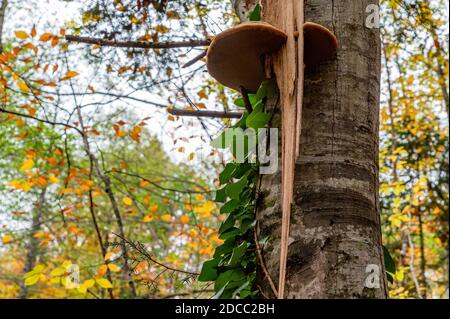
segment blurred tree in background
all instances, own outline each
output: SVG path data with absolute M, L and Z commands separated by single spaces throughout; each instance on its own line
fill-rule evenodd
M 70 43 L 63 38 L 68 34 L 125 42 L 132 40 L 154 43 L 204 41 L 237 22 L 230 1 L 208 0 L 165 1 L 159 0 L 26 1 L 3 0 L 0 9 L 0 233 L 0 298 L 122 298 L 205 297 L 210 295 L 212 286 L 195 281 L 202 263 L 211 258 L 215 247 L 221 243 L 216 233 L 223 218 L 213 200 L 212 189 L 217 185 L 218 155 L 208 143 L 230 120 L 177 118 L 167 113 L 167 108 L 229 110 L 236 94 L 211 80 L 202 61 L 183 69 L 184 64 L 204 52 L 205 46 L 140 49 Z M 448 87 L 448 6 L 445 1 L 383 0 L 381 14 L 383 57 L 380 153 L 381 207 L 384 244 L 392 255 L 397 270 L 391 274 L 390 298 L 448 298 L 448 124 L 449 110 Z M 70 274 L 70 264 L 79 266 L 81 287 L 66 290 L 64 284 Z

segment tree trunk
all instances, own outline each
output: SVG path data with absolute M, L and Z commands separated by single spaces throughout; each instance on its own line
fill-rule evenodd
M 378 4 L 378 0 L 338 0 L 307 0 L 305 4 L 305 20 L 322 24 L 334 32 L 339 42 L 339 47 L 336 58 L 313 69 L 307 69 L 305 75 L 300 147 L 300 155 L 295 164 L 295 178 L 294 201 L 291 218 L 285 298 L 386 298 L 386 284 L 382 251 L 378 196 L 378 151 L 380 75 L 380 38 L 378 29 L 370 29 L 365 26 L 367 5 Z M 279 252 L 281 229 L 281 172 L 277 174 L 261 176 L 257 216 L 257 236 L 259 240 L 269 238 L 261 248 L 264 262 L 259 264 L 258 283 L 263 295 L 274 297 L 273 286 L 277 286 L 280 256 Z M 286 15 L 296 15 L 295 10 L 290 10 L 288 2 L 296 0 L 263 0 L 263 19 L 285 30 Z M 282 104 L 286 97 L 286 92 L 295 95 L 297 83 L 285 83 L 287 77 L 277 67 L 278 59 L 288 58 L 289 54 L 282 52 L 275 59 L 275 72 L 280 88 Z M 281 121 L 280 104 L 271 127 L 277 127 Z M 295 74 L 297 67 L 295 59 L 291 64 Z M 275 283 L 270 287 L 267 272 Z
M 34 268 L 39 252 L 39 240 L 33 236 L 39 232 L 44 208 L 45 200 L 46 189 L 43 189 L 40 194 L 38 199 L 34 205 L 32 221 L 31 230 L 29 234 L 29 242 L 27 250 L 27 254 L 26 259 L 24 265 L 23 274 L 30 272 Z M 19 298 L 22 299 L 27 299 L 28 288 L 24 285 L 24 280 L 21 280 Z

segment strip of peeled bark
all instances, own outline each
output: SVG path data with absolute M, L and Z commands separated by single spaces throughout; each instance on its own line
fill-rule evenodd
M 386 293 L 378 199 L 378 145 L 380 62 L 380 45 L 379 30 L 366 28 L 366 8 L 371 4 L 379 5 L 377 0 L 338 0 L 310 0 L 305 2 L 305 20 L 322 24 L 334 32 L 339 42 L 337 58 L 305 73 L 302 128 L 300 142 L 300 155 L 296 162 L 294 206 L 291 218 L 285 298 L 386 298 Z M 278 282 L 279 252 L 281 228 L 281 174 L 261 176 L 259 207 L 257 211 L 257 238 L 269 238 L 263 248 L 263 255 L 268 272 L 274 281 Z M 284 18 L 285 0 L 263 0 L 263 20 L 282 28 L 285 22 L 279 20 Z M 263 295 L 274 296 L 263 271 L 258 269 L 258 285 L 263 289 Z M 278 74 L 275 64 L 275 75 L 284 79 L 278 80 L 282 101 L 284 93 L 293 83 L 284 83 L 287 74 Z M 273 127 L 280 122 L 280 110 L 274 119 Z M 291 61 L 293 69 L 297 67 L 295 59 Z M 287 52 L 280 52 L 285 58 L 289 56 Z

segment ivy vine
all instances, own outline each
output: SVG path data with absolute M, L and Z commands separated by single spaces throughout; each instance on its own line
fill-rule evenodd
M 256 270 L 256 246 L 254 242 L 254 228 L 256 224 L 255 213 L 257 194 L 257 187 L 259 163 L 250 163 L 249 159 L 256 147 L 244 134 L 243 139 L 245 143 L 244 152 L 244 163 L 233 161 L 227 164 L 219 176 L 221 188 L 216 191 L 215 202 L 224 203 L 219 212 L 228 215 L 219 228 L 219 238 L 224 240 L 223 244 L 217 247 L 212 259 L 204 262 L 198 281 L 214 281 L 214 289 L 216 293 L 213 298 L 219 299 L 226 299 L 238 297 L 242 299 L 255 297 L 257 293 L 255 288 Z M 272 116 L 264 111 L 267 99 L 276 95 L 276 90 L 272 82 L 264 81 L 256 94 L 249 94 L 248 99 L 251 104 L 251 113 L 245 112 L 240 120 L 230 128 L 226 130 L 216 139 L 212 143 L 213 147 L 224 148 L 229 148 L 236 159 L 236 149 L 235 140 L 226 144 L 226 138 L 227 130 L 234 129 L 242 129 L 241 133 L 248 128 L 257 130 L 266 127 Z M 237 107 L 245 108 L 245 101 L 242 97 L 234 101 Z

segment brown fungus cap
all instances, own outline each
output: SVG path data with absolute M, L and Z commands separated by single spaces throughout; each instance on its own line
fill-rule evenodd
M 217 35 L 212 42 L 208 50 L 207 57 L 207 65 L 209 74 L 225 86 L 238 90 L 241 86 L 250 92 L 256 92 L 262 82 L 265 78 L 263 55 L 277 51 L 287 40 L 287 36 L 284 32 L 265 22 L 246 22 L 225 31 Z
M 307 68 L 308 67 L 314 66 L 331 58 L 332 58 L 335 53 L 338 46 L 337 40 L 334 34 L 329 30 L 323 26 L 315 23 L 309 22 L 304 23 L 304 43 L 305 41 L 304 50 L 304 62 Z
M 222 32 L 215 37 L 210 46 L 207 53 L 207 65 L 209 74 L 225 86 L 238 90 L 241 86 L 250 92 L 256 92 L 260 85 L 265 79 L 264 62 L 264 55 L 276 52 L 287 40 L 287 36 L 284 32 L 265 22 L 246 22 Z M 305 56 L 304 60 L 306 67 L 311 67 L 329 59 L 333 56 L 337 48 L 337 40 L 334 34 L 326 28 L 318 24 L 307 22 L 304 26 Z

